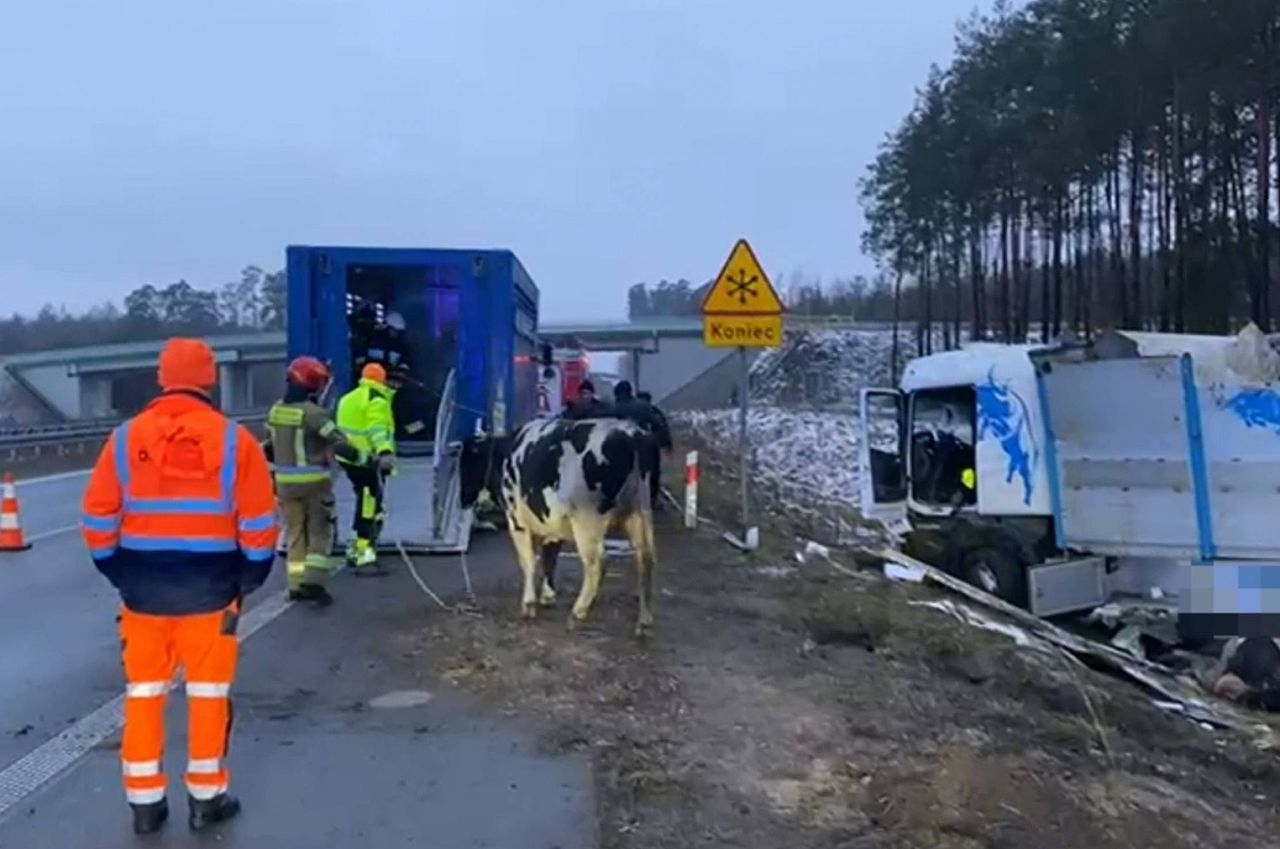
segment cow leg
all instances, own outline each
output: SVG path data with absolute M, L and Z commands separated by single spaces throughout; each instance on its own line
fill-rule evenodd
M 604 521 L 576 520 L 572 523 L 575 542 L 583 567 L 583 580 L 579 595 L 573 607 L 569 623 L 571 628 L 577 623 L 584 622 L 588 617 L 598 592 L 602 577 L 604 553 L 604 542 L 607 525 Z
M 543 581 L 541 589 L 540 600 L 543 607 L 555 607 L 557 596 L 555 589 L 555 573 L 557 562 L 563 543 L 559 541 L 544 541 L 540 548 Z
M 511 535 L 516 552 L 518 561 L 524 577 L 522 599 L 522 614 L 524 618 L 531 619 L 536 616 L 537 609 L 535 589 L 535 573 L 537 569 L 537 557 L 532 536 L 527 530 L 518 530 L 511 528 Z
M 653 605 L 653 581 L 657 565 L 656 548 L 653 530 L 652 515 L 646 510 L 635 510 L 626 521 L 626 531 L 635 553 L 635 563 L 637 572 L 639 613 L 635 633 L 637 637 L 645 638 L 654 626 Z

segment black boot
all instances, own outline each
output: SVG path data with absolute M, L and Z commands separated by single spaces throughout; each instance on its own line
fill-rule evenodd
M 222 822 L 232 819 L 240 812 L 241 806 L 238 799 L 225 793 L 208 800 L 198 800 L 189 797 L 189 826 L 192 831 L 200 831 Z
M 169 812 L 167 800 L 163 799 L 159 802 L 148 804 L 131 804 L 133 815 L 133 829 L 135 833 L 141 835 L 158 832 L 168 818 Z
M 332 604 L 334 600 L 332 596 L 324 586 L 316 584 L 304 583 L 298 587 L 299 600 L 312 603 L 319 607 L 326 607 Z

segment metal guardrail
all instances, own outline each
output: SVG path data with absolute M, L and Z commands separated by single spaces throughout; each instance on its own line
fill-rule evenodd
M 120 418 L 103 418 L 98 419 L 67 421 L 45 425 L 20 425 L 0 427 L 0 439 L 14 438 L 28 435 L 33 436 L 66 432 L 73 432 L 92 431 L 111 428 L 120 422 Z
M 99 419 L 101 420 L 69 422 L 56 425 L 36 427 L 0 428 L 0 448 L 14 449 L 86 441 L 99 438 L 105 438 L 124 419 Z M 234 419 L 243 423 L 250 423 L 265 420 L 266 410 L 235 414 Z

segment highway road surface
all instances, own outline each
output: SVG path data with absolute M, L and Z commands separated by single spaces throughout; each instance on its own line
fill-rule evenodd
M 338 603 L 324 612 L 290 606 L 283 597 L 283 564 L 278 562 L 269 585 L 252 598 L 242 626 L 242 660 L 233 693 L 236 721 L 230 757 L 233 790 L 245 803 L 245 813 L 211 837 L 187 833 L 181 771 L 185 761 L 185 706 L 179 690 L 170 697 L 167 767 L 174 815 L 163 834 L 144 841 L 134 836 L 120 786 L 118 726 L 123 683 L 114 621 L 118 598 L 87 557 L 76 528 L 85 475 L 69 474 L 19 483 L 23 527 L 34 548 L 22 553 L 0 553 L 0 849 L 111 849 L 141 845 L 252 847 L 256 849 L 367 847 L 570 849 L 594 846 L 594 809 L 588 764 L 578 759 L 541 757 L 529 729 L 480 716 L 431 674 L 434 659 L 408 656 L 397 649 L 392 624 L 448 614 L 431 609 L 402 566 L 383 579 L 359 580 L 343 573 L 334 581 Z M 508 544 L 495 534 L 477 538 L 468 562 L 477 583 L 493 580 L 512 569 Z M 420 560 L 419 569 L 437 592 L 452 593 L 462 588 L 456 557 Z

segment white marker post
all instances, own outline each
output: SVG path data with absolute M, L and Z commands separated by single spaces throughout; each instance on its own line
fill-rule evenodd
M 685 527 L 691 529 L 696 528 L 697 524 L 699 468 L 699 456 L 697 451 L 691 451 L 686 455 L 685 476 Z

